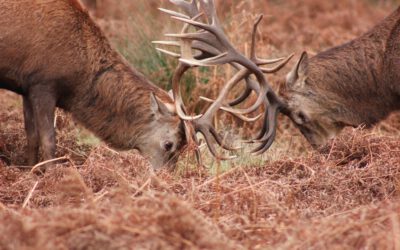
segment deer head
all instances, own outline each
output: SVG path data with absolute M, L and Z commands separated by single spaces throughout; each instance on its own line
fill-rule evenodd
M 164 101 L 163 101 L 151 92 L 150 97 L 151 114 L 152 118 L 143 133 L 140 137 L 138 141 L 140 141 L 140 147 L 136 147 L 143 155 L 147 156 L 154 169 L 157 169 L 166 166 L 173 166 L 178 159 L 179 154 L 185 143 L 185 137 L 183 123 L 177 115 L 173 103 Z
M 308 54 L 304 51 L 299 60 L 288 74 L 286 77 L 286 84 L 288 107 L 291 119 L 301 132 L 314 148 L 323 145 L 341 131 L 345 124 L 336 119 L 338 116 L 334 113 L 335 107 L 329 108 L 331 102 L 327 92 L 321 95 L 319 88 L 315 87 L 315 84 L 320 84 L 315 82 L 316 78 L 310 76 L 310 70 Z

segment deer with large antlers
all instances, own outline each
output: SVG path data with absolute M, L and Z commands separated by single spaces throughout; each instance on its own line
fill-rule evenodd
M 346 126 L 356 127 L 361 125 L 372 126 L 400 108 L 400 7 L 398 9 L 367 33 L 347 43 L 320 53 L 310 59 L 305 51 L 298 62 L 287 76 L 286 81 L 288 105 L 291 111 L 292 120 L 311 144 L 315 147 L 321 146 L 338 133 Z
M 275 93 L 269 85 L 263 73 L 273 73 L 278 71 L 287 64 L 292 57 L 267 60 L 256 58 L 256 30 L 263 16 L 260 16 L 255 22 L 252 36 L 251 57 L 247 58 L 233 47 L 223 30 L 215 10 L 214 1 L 210 0 L 194 0 L 190 2 L 179 0 L 169 0 L 184 10 L 185 14 L 165 9 L 160 9 L 185 25 L 180 34 L 169 34 L 165 36 L 177 39 L 176 41 L 158 41 L 154 43 L 170 46 L 176 46 L 180 48 L 180 54 L 162 49 L 158 49 L 162 52 L 179 58 L 180 63 L 173 78 L 173 92 L 178 115 L 184 120 L 189 120 L 195 129 L 189 137 L 198 132 L 203 135 L 212 154 L 216 157 L 222 159 L 230 159 L 234 157 L 219 156 L 212 143 L 213 139 L 224 149 L 232 151 L 236 149 L 226 144 L 218 134 L 212 124 L 212 119 L 218 110 L 223 110 L 232 114 L 245 121 L 250 122 L 256 121 L 261 115 L 251 118 L 245 116 L 255 111 L 263 105 L 266 109 L 266 124 L 256 140 L 262 144 L 253 151 L 259 153 L 266 151 L 274 140 L 276 128 L 276 117 L 279 111 L 287 112 L 286 106 Z M 230 64 L 238 71 L 226 84 L 215 101 L 207 98 L 202 98 L 212 103 L 205 113 L 194 117 L 186 116 L 179 88 L 179 80 L 190 67 L 223 65 Z M 242 81 L 246 81 L 246 89 L 241 96 L 230 102 L 226 101 L 229 92 Z M 248 98 L 253 90 L 258 94 L 257 100 L 249 108 L 241 109 L 232 108 Z M 263 68 L 259 66 L 281 62 L 273 68 Z M 190 26 L 195 28 L 196 32 L 188 32 Z M 201 52 L 194 55 L 194 50 Z
M 267 61 L 259 60 L 255 55 L 255 30 L 260 20 L 259 18 L 254 25 L 253 40 L 250 60 L 257 68 L 247 62 L 243 63 L 243 57 L 236 55 L 226 43 L 225 37 L 221 36 L 218 26 L 218 21 L 212 11 L 208 11 L 208 19 L 213 21 L 211 26 L 206 26 L 193 20 L 176 15 L 178 19 L 214 34 L 217 39 L 213 48 L 208 47 L 208 40 L 204 38 L 210 34 L 187 34 L 184 38 L 196 40 L 193 47 L 198 49 L 207 55 L 214 55 L 214 58 L 201 61 L 191 60 L 180 60 L 195 65 L 208 65 L 217 62 L 229 62 L 239 70 L 236 76 L 226 85 L 224 90 L 234 87 L 239 79 L 244 78 L 246 82 L 246 90 L 235 100 L 231 101 L 228 106 L 223 104 L 227 93 L 221 92 L 220 96 L 216 101 L 205 98 L 204 99 L 212 102 L 215 109 L 219 108 L 236 115 L 245 115 L 259 105 L 262 97 L 265 107 L 264 124 L 258 136 L 250 141 L 260 143 L 252 152 L 257 155 L 265 152 L 272 144 L 275 138 L 277 122 L 277 115 L 281 113 L 289 117 L 300 130 L 312 146 L 316 147 L 321 145 L 341 131 L 346 125 L 356 127 L 362 125 L 371 126 L 383 119 L 393 112 L 400 109 L 400 67 L 400 51 L 399 47 L 400 23 L 400 8 L 364 35 L 345 44 L 320 53 L 309 59 L 307 53 L 303 53 L 300 59 L 286 78 L 287 91 L 284 99 L 279 98 L 268 86 L 260 73 L 268 73 L 276 71 L 290 59 L 289 57 L 274 69 L 266 70 L 258 67 Z M 254 90 L 258 95 L 258 100 L 252 107 L 246 110 L 236 110 L 231 107 L 243 102 Z M 251 71 L 256 76 L 257 82 L 248 77 Z M 180 5 L 189 5 L 184 2 Z
M 28 164 L 32 165 L 39 161 L 39 146 L 42 151 L 44 161 L 55 157 L 55 140 L 54 117 L 55 108 L 58 107 L 71 113 L 76 120 L 110 145 L 117 149 L 137 149 L 150 160 L 155 169 L 175 161 L 180 150 L 189 140 L 196 140 L 195 133 L 199 132 L 203 134 L 212 153 L 217 157 L 224 159 L 233 158 L 220 156 L 213 144 L 214 139 L 223 149 L 236 150 L 222 140 L 213 126 L 212 119 L 219 109 L 229 112 L 248 122 L 254 121 L 260 117 L 250 118 L 245 116 L 264 105 L 275 110 L 281 107 L 278 98 L 270 88 L 263 74 L 277 71 L 285 65 L 290 58 L 273 60 L 260 60 L 255 57 L 255 33 L 253 37 L 253 49 L 252 58 L 248 59 L 237 51 L 231 44 L 224 33 L 217 17 L 213 1 L 202 0 L 189 2 L 174 0 L 170 1 L 182 8 L 187 14 L 163 10 L 185 24 L 181 34 L 169 35 L 178 41 L 160 42 L 163 44 L 180 46 L 181 54 L 166 52 L 180 58 L 180 63 L 173 77 L 173 98 L 150 82 L 134 69 L 112 48 L 102 32 L 83 9 L 77 0 L 32 1 L 24 0 L 16 1 L 6 0 L 0 2 L 0 88 L 10 90 L 23 96 L 24 117 L 28 143 Z M 230 63 L 239 71 L 225 86 L 214 103 L 203 114 L 193 117 L 186 114 L 180 91 L 180 79 L 187 70 L 194 66 L 212 66 Z M 228 92 L 243 79 L 247 81 L 247 88 L 258 92 L 258 99 L 251 107 L 243 110 L 233 108 L 225 102 Z M 258 66 L 278 62 L 282 62 L 273 69 L 263 69 Z M 233 102 L 239 103 L 247 98 L 246 93 Z M 190 26 L 195 27 L 197 32 L 188 32 Z M 193 55 L 194 50 L 200 51 L 200 55 Z M 252 79 L 250 75 L 255 75 L 257 81 Z
M 32 1 L 28 0 L 2 0 L 0 6 L 0 88 L 10 90 L 23 96 L 23 107 L 28 145 L 27 150 L 27 164 L 32 165 L 39 161 L 39 146 L 45 161 L 55 157 L 55 144 L 54 114 L 56 106 L 71 113 L 76 120 L 114 148 L 123 150 L 130 149 L 137 149 L 150 160 L 153 167 L 158 168 L 175 161 L 177 154 L 185 143 L 185 135 L 182 122 L 176 114 L 173 100 L 166 92 L 152 84 L 147 79 L 134 69 L 112 48 L 100 29 L 92 20 L 77 0 Z

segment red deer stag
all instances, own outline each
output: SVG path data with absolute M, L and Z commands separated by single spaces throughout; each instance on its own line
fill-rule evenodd
M 312 146 L 317 147 L 323 144 L 338 133 L 346 126 L 357 126 L 364 125 L 371 126 L 388 116 L 392 112 L 400 109 L 400 8 L 374 28 L 362 36 L 352 41 L 321 53 L 309 59 L 307 53 L 303 53 L 299 61 L 286 78 L 286 97 L 283 101 L 270 90 L 265 97 L 267 104 L 264 117 L 264 125 L 258 136 L 250 142 L 260 144 L 251 152 L 255 154 L 262 154 L 271 146 L 275 138 L 277 122 L 277 115 L 281 113 L 291 118 Z M 253 92 L 262 93 L 254 82 L 247 80 L 247 87 L 241 96 L 228 105 L 232 106 L 239 104 Z M 252 54 L 254 59 L 254 48 Z
M 180 63 L 173 78 L 173 89 L 175 101 L 164 91 L 155 86 L 129 65 L 111 46 L 101 31 L 82 8 L 77 0 L 55 0 L 51 1 L 39 0 L 5 0 L 0 2 L 0 88 L 13 91 L 23 96 L 23 106 L 28 145 L 28 164 L 33 165 L 38 161 L 39 145 L 45 161 L 55 157 L 55 130 L 53 125 L 55 108 L 59 107 L 71 113 L 76 120 L 114 148 L 122 150 L 135 148 L 149 158 L 155 169 L 176 160 L 179 151 L 186 142 L 194 137 L 194 132 L 199 132 L 203 134 L 212 153 L 218 157 L 216 150 L 212 144 L 213 139 L 223 148 L 230 150 L 235 149 L 225 144 L 211 123 L 215 114 L 221 108 L 247 121 L 254 121 L 244 115 L 256 110 L 261 104 L 266 103 L 267 92 L 272 98 L 277 97 L 270 89 L 263 73 L 276 71 L 283 67 L 289 59 L 259 60 L 254 56 L 249 60 L 234 49 L 220 27 L 213 1 L 202 0 L 189 2 L 177 0 L 170 1 L 184 9 L 190 16 L 168 11 L 174 18 L 186 23 L 183 33 L 175 35 L 180 42 L 167 42 L 181 47 Z M 185 110 L 179 90 L 179 81 L 184 72 L 193 66 L 205 66 L 225 64 L 230 63 L 239 70 L 233 79 L 228 82 L 213 105 L 202 115 L 191 117 L 185 114 Z M 243 110 L 235 110 L 223 103 L 229 90 L 242 79 L 246 79 L 249 86 L 260 93 L 257 101 L 250 108 Z M 283 62 L 273 69 L 261 69 L 257 66 L 277 62 Z M 197 22 L 201 15 L 200 6 L 210 24 Z M 189 24 L 198 28 L 197 33 L 187 33 Z M 192 53 L 192 49 L 201 50 L 201 55 L 195 57 Z M 255 75 L 258 82 L 250 79 L 251 74 Z
M 160 167 L 173 158 L 184 143 L 184 133 L 181 120 L 175 115 L 173 101 L 166 92 L 156 87 L 130 66 L 124 60 L 111 46 L 101 31 L 82 8 L 77 0 L 34 1 L 28 0 L 5 0 L 0 2 L 0 49 L 1 53 L 0 68 L 0 88 L 11 90 L 23 96 L 23 106 L 28 145 L 27 156 L 29 165 L 36 164 L 40 145 L 45 161 L 55 157 L 55 130 L 53 126 L 55 108 L 59 107 L 72 113 L 74 118 L 116 149 L 137 149 L 149 158 L 154 167 Z
M 310 59 L 305 51 L 292 71 L 287 75 L 286 82 L 288 106 L 291 111 L 292 120 L 311 144 L 315 147 L 325 144 L 327 140 L 333 137 L 346 126 L 358 126 L 362 125 L 371 126 L 388 116 L 392 112 L 400 109 L 400 7 L 397 10 L 368 32 L 360 37 L 347 43 L 318 54 Z

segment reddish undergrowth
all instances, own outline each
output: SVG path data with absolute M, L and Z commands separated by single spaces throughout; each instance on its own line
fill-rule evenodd
M 36 176 L 28 171 L 11 166 L 24 164 L 25 139 L 20 100 L 16 95 L 0 90 L 0 249 L 354 249 L 400 249 L 400 117 L 396 113 L 373 129 L 348 129 L 317 152 L 310 149 L 287 119 L 280 119 L 279 133 L 275 148 L 279 154 L 261 164 L 247 163 L 232 163 L 230 168 L 219 171 L 216 165 L 213 171 L 183 163 L 177 171 L 152 172 L 144 158 L 132 152 L 118 153 L 101 144 L 88 145 L 82 142 L 83 133 L 65 113 L 57 112 L 58 156 L 67 156 L 68 160 L 47 171 L 44 176 Z M 388 2 L 344 0 L 325 2 L 315 0 L 297 1 L 218 1 L 222 15 L 233 20 L 226 25 L 232 37 L 239 45 L 249 37 L 239 35 L 247 30 L 250 24 L 245 23 L 234 30 L 234 24 L 247 19 L 256 9 L 271 15 L 261 30 L 261 54 L 275 56 L 305 49 L 316 52 L 359 35 L 395 8 Z M 103 1 L 98 11 L 101 24 L 116 42 L 126 32 L 128 39 L 135 40 L 133 31 L 128 29 L 129 21 L 122 26 L 114 25 L 118 21 L 123 23 L 136 8 L 145 8 L 156 19 L 158 13 L 152 10 L 157 1 L 148 1 L 141 7 L 136 5 L 137 1 L 124 1 L 119 6 L 111 1 Z M 268 77 L 275 85 L 286 71 Z M 221 85 L 216 85 L 208 93 L 213 96 Z M 222 84 L 222 76 L 217 75 L 216 82 Z M 133 20 L 140 20 L 140 13 L 136 13 Z M 196 88 L 195 95 L 204 90 Z M 248 129 L 258 130 L 257 126 Z

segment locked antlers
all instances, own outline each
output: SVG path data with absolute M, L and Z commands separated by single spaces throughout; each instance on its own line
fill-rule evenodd
M 232 114 L 247 122 L 254 122 L 263 115 L 261 114 L 253 118 L 245 116 L 257 110 L 262 106 L 266 108 L 263 129 L 253 141 L 261 144 L 252 152 L 259 153 L 265 152 L 270 146 L 275 138 L 276 126 L 276 117 L 279 112 L 287 109 L 285 104 L 279 99 L 266 80 L 264 73 L 275 73 L 285 66 L 293 56 L 269 60 L 259 59 L 256 55 L 256 34 L 257 28 L 262 19 L 262 14 L 257 19 L 253 28 L 251 51 L 251 55 L 249 59 L 235 49 L 222 29 L 218 18 L 213 0 L 193 0 L 189 2 L 182 0 L 169 0 L 174 4 L 181 8 L 186 14 L 164 9 L 159 9 L 184 24 L 181 34 L 166 34 L 166 36 L 175 39 L 175 41 L 157 41 L 153 43 L 169 46 L 175 46 L 180 48 L 180 54 L 159 48 L 158 50 L 169 55 L 179 58 L 179 64 L 172 79 L 173 91 L 177 113 L 181 119 L 191 122 L 195 132 L 202 133 L 212 154 L 219 159 L 231 159 L 235 156 L 219 156 L 212 142 L 214 139 L 224 150 L 233 151 L 238 149 L 226 144 L 217 132 L 212 123 L 214 117 L 220 109 Z M 187 116 L 180 89 L 180 80 L 186 71 L 193 67 L 202 66 L 214 66 L 230 64 L 237 70 L 236 74 L 226 83 L 215 100 L 202 97 L 202 99 L 212 103 L 205 113 L 195 116 Z M 228 95 L 243 79 L 246 83 L 246 89 L 239 97 L 232 101 L 227 102 Z M 257 95 L 257 99 L 250 107 L 242 109 L 233 107 L 247 100 L 253 90 Z M 263 68 L 259 66 L 280 63 L 272 68 Z M 194 32 L 188 31 L 194 26 Z M 194 54 L 196 50 L 201 53 Z M 255 81 L 251 76 L 255 76 Z

